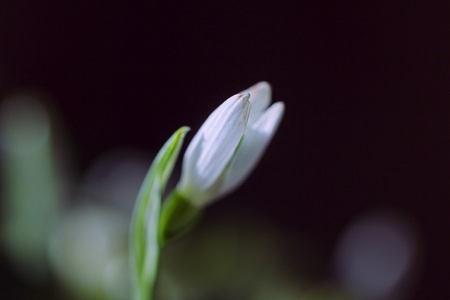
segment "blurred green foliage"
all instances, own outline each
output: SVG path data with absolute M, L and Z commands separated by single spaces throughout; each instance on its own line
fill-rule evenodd
M 23 275 L 38 281 L 48 276 L 48 268 L 46 246 L 48 238 L 61 215 L 64 198 L 64 188 L 67 183 L 56 152 L 54 129 L 49 112 L 42 103 L 32 97 L 25 94 L 18 94 L 7 99 L 1 106 L 0 119 L 1 162 L 3 179 L 2 199 L 4 209 L 2 227 L 2 239 L 8 255 L 14 262 Z

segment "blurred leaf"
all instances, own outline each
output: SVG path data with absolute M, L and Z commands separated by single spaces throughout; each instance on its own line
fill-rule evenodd
M 49 258 L 54 274 L 67 292 L 71 295 L 71 299 L 120 300 L 129 299 L 128 260 L 128 220 L 118 212 L 105 207 L 89 203 L 85 203 L 70 210 L 55 229 L 49 241 Z
M 157 274 L 160 254 L 160 246 L 158 240 L 158 228 L 161 206 L 161 198 L 166 184 L 171 174 L 182 144 L 185 135 L 189 128 L 183 127 L 174 133 L 161 149 L 152 164 L 141 187 L 137 200 L 131 225 L 130 245 L 131 271 L 133 295 L 134 299 L 149 300 L 152 296 Z
M 27 95 L 16 95 L 6 100 L 1 106 L 0 123 L 0 134 L 2 166 L 4 188 L 2 196 L 4 197 L 4 219 L 2 237 L 8 254 L 26 277 L 41 281 L 47 273 L 46 252 L 47 240 L 60 215 L 63 201 L 63 188 L 65 184 L 62 167 L 58 160 L 61 156 L 54 145 L 54 124 L 52 124 L 48 110 L 36 99 Z

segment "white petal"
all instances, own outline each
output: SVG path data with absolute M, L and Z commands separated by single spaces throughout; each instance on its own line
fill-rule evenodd
M 232 191 L 236 188 L 247 178 L 262 156 L 278 127 L 284 113 L 284 103 L 280 102 L 277 102 L 270 107 L 254 124 L 249 124 L 244 134 L 244 136 L 231 162 L 227 171 L 223 186 L 221 188 L 220 194 L 222 196 Z
M 248 123 L 251 124 L 258 119 L 264 111 L 269 105 L 271 101 L 271 88 L 268 82 L 262 81 L 241 92 L 242 93 L 250 93 L 250 101 L 252 106 L 250 114 Z
M 180 185 L 182 190 L 184 186 L 193 184 L 197 190 L 206 189 L 214 183 L 221 174 L 233 155 L 238 144 L 246 128 L 250 108 L 249 95 L 238 94 L 228 99 L 212 113 L 201 127 L 193 139 L 186 152 L 183 163 L 183 171 Z

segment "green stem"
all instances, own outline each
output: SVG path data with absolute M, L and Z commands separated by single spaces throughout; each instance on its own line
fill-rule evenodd
M 200 217 L 203 210 L 191 204 L 184 196 L 180 194 L 178 190 L 174 189 L 164 202 L 163 205 L 160 217 L 159 230 L 159 241 L 162 248 L 168 243 L 184 235 L 196 224 Z
M 149 285 L 144 282 L 139 282 L 139 287 L 134 290 L 133 300 L 151 300 L 154 298 L 155 294 L 155 289 L 159 273 L 160 267 L 161 256 L 160 255 L 156 261 L 153 272 L 153 278 L 149 280 L 148 279 Z

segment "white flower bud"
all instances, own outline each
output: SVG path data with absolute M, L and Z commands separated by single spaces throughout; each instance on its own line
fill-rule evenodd
M 246 179 L 261 157 L 276 130 L 284 112 L 284 104 L 280 102 L 275 103 L 269 108 L 271 93 L 269 83 L 261 82 L 239 94 L 232 96 L 216 109 L 207 119 L 196 134 L 188 147 L 184 156 L 182 175 L 177 189 L 187 200 L 198 206 L 202 206 L 230 192 L 236 188 Z

